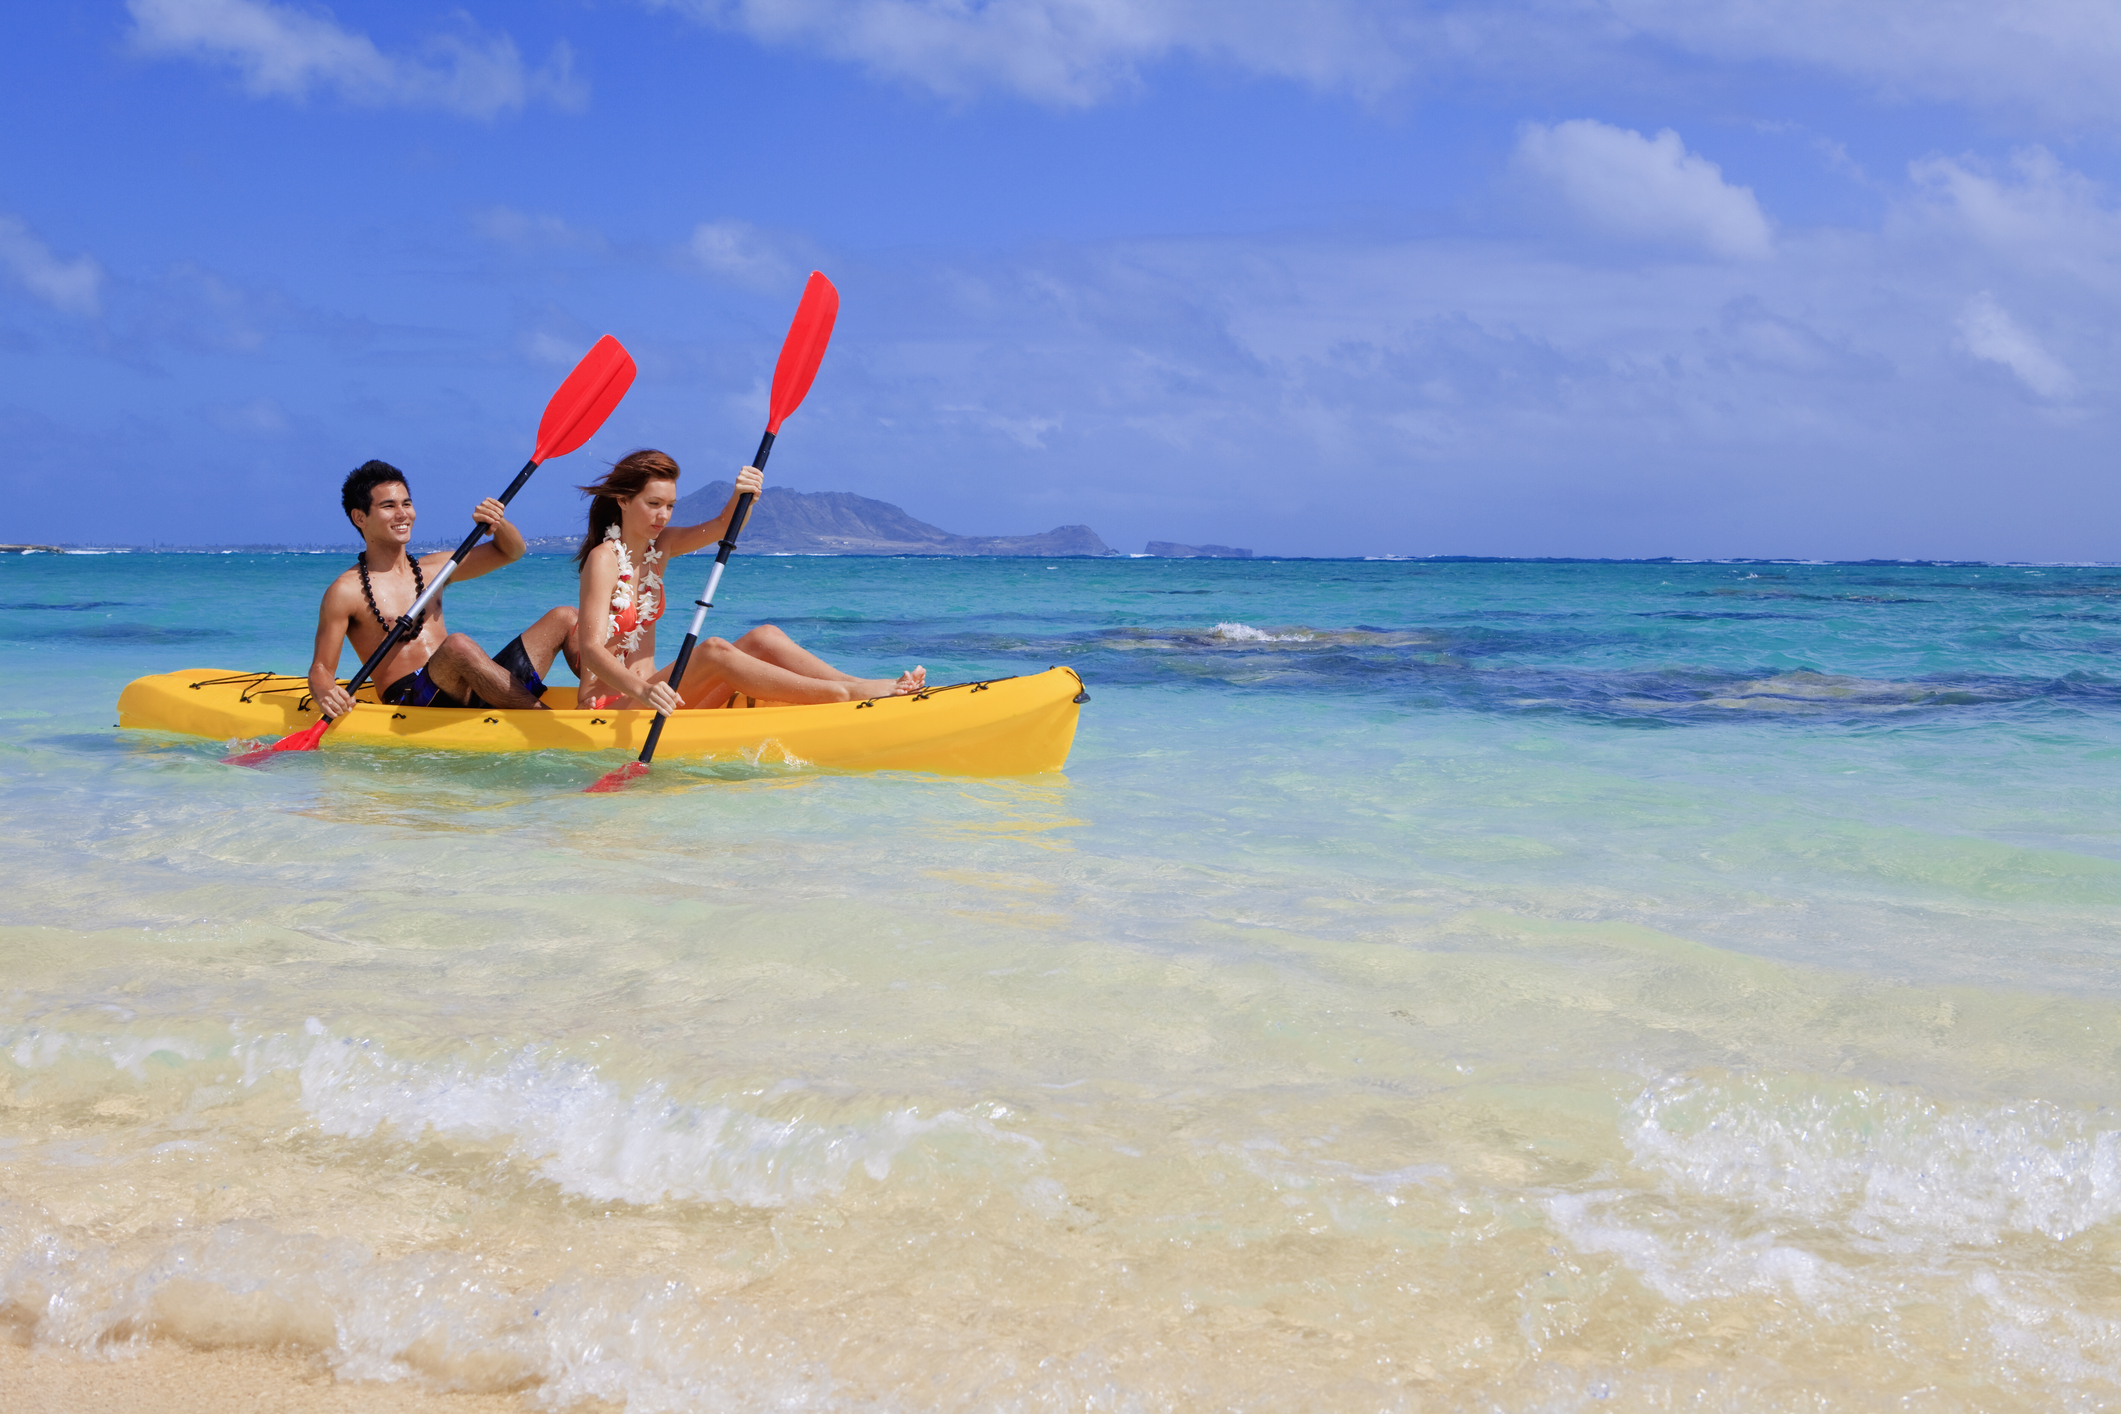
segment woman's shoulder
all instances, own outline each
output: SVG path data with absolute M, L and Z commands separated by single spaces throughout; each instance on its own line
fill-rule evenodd
M 619 571 L 613 541 L 604 541 L 592 547 L 581 560 L 579 574 L 585 582 L 592 580 L 604 583 L 615 579 Z

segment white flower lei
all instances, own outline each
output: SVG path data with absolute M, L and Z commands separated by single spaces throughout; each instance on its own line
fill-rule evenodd
M 652 627 L 661 599 L 662 579 L 654 564 L 664 556 L 662 550 L 651 545 L 644 557 L 644 566 L 637 586 L 633 582 L 634 567 L 619 525 L 607 526 L 605 540 L 614 544 L 619 573 L 611 597 L 613 644 L 621 651 L 629 654 L 637 650 L 644 635 Z M 634 629 L 623 633 L 617 632 L 617 616 L 630 606 L 637 605 Z

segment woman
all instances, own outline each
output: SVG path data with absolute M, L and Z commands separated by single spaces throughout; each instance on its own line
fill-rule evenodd
M 686 528 L 668 525 L 677 501 L 678 464 L 660 451 L 641 450 L 622 458 L 599 483 L 578 489 L 592 496 L 587 532 L 576 557 L 580 573 L 579 646 L 582 665 L 577 707 L 647 706 L 661 712 L 723 706 L 735 692 L 764 703 L 805 704 L 851 701 L 917 692 L 925 685 L 924 668 L 916 667 L 895 681 L 858 679 L 829 666 L 769 624 L 758 626 L 733 643 L 717 638 L 700 639 L 677 688 L 668 683 L 669 669 L 655 668 L 655 624 L 665 611 L 664 571 L 671 560 L 720 540 L 742 492 L 759 493 L 763 476 L 755 468 L 744 467 L 728 504 L 715 519 Z

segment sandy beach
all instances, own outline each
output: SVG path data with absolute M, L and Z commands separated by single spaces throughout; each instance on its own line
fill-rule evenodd
M 0 1343 L 0 1407 L 12 1414 L 79 1414 L 92 1410 L 121 1411 L 125 1414 L 510 1414 L 525 1407 L 519 1396 L 462 1393 L 436 1394 L 405 1384 L 337 1382 L 318 1364 L 305 1358 L 247 1349 L 200 1351 L 151 1343 L 100 1359 L 54 1350 L 31 1350 L 12 1343 Z M 572 1406 L 578 1414 L 600 1414 L 615 1407 L 594 1400 Z

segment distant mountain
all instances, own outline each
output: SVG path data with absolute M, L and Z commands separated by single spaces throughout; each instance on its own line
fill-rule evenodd
M 771 486 L 753 507 L 739 541 L 740 549 L 749 552 L 852 555 L 964 555 L 1042 557 L 1071 556 L 1109 556 L 1115 554 L 1088 525 L 1063 526 L 1037 535 L 976 537 L 956 535 L 911 517 L 897 506 L 847 492 L 802 492 Z M 717 481 L 679 499 L 672 523 L 695 524 L 718 515 L 734 488 L 730 481 Z M 531 542 L 533 550 L 573 552 L 580 541 L 565 537 L 542 537 Z

